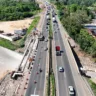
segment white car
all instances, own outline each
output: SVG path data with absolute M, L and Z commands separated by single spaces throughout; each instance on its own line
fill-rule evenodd
M 49 49 L 46 47 L 43 49 L 46 51 Z
M 59 72 L 64 72 L 64 68 L 63 67 L 59 67 Z
M 71 96 L 75 96 L 75 92 L 73 86 L 69 86 L 68 89 L 69 87 L 69 95 Z

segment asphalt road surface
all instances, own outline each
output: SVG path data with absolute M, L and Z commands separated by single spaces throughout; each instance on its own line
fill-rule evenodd
M 34 64 L 33 65 L 33 66 L 30 78 L 28 86 L 26 93 L 26 95 L 24 96 L 31 96 L 33 94 L 41 96 L 43 96 L 44 88 L 45 77 L 46 63 L 46 51 L 43 49 L 47 46 L 47 42 L 43 41 L 39 41 L 37 52 Z M 46 18 L 45 20 L 42 32 L 46 39 L 47 37 L 48 39 L 48 31 L 46 30 L 46 26 L 49 26 L 47 25 L 46 24 Z M 42 70 L 42 71 L 40 74 L 39 69 L 40 67 Z M 34 81 L 34 79 L 37 83 L 35 85 Z M 38 71 L 39 74 L 37 74 Z
M 75 89 L 75 86 L 72 74 L 68 59 L 67 57 L 65 48 L 61 37 L 60 31 L 58 27 L 58 24 L 57 23 L 53 23 L 53 31 L 55 43 L 55 46 L 60 46 L 61 50 L 62 51 L 63 51 L 61 54 L 61 56 L 56 56 L 57 64 L 57 70 L 56 68 L 57 73 L 58 77 L 57 75 L 58 79 L 57 77 L 58 81 L 59 89 L 58 88 L 59 92 L 59 96 L 69 96 L 69 95 L 68 91 L 69 93 L 68 86 L 73 86 Z M 64 72 L 60 72 L 58 71 L 59 67 L 63 67 L 64 68 Z

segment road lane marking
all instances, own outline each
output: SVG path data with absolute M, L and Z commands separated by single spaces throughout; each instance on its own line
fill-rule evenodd
M 65 72 L 63 74 L 64 75 L 64 78 L 65 80 L 64 81 L 66 82 L 64 83 L 65 84 L 66 94 L 68 96 L 68 89 L 67 86 L 68 86 L 68 84 L 65 78 L 66 78 L 66 75 L 65 75 L 66 73 Z M 61 59 L 61 61 L 63 65 L 61 66 L 64 67 L 63 57 L 61 56 L 60 60 Z M 58 40 L 57 41 L 58 41 L 58 44 L 60 44 L 60 47 L 61 47 L 60 38 L 58 37 Z M 58 32 L 60 32 L 60 30 L 56 30 L 57 31 L 57 35 L 59 35 Z M 59 27 L 57 26 L 59 28 Z M 57 73 L 57 74 L 59 74 Z M 55 41 L 56 42 L 56 41 Z M 57 65 L 57 64 L 56 64 Z M 57 66 L 56 67 L 57 67 Z M 58 70 L 57 70 L 58 71 Z M 59 84 L 58 85 L 59 85 Z
M 58 92 L 57 92 L 57 96 L 59 96 L 59 82 L 58 82 L 58 69 L 57 69 L 57 62 L 55 64 L 56 65 L 56 68 L 55 68 L 56 69 L 55 71 L 56 71 L 56 85 L 57 85 L 57 90 L 56 91 L 58 90 Z M 55 39 L 54 39 L 54 48 L 55 48 Z M 54 61 L 56 61 L 56 55 L 55 55 L 55 60 Z M 53 35 L 54 36 L 53 38 L 55 38 L 55 36 L 54 35 L 56 35 L 53 33 L 54 35 Z M 53 23 L 53 22 L 52 22 Z M 52 25 L 53 25 L 53 24 Z M 55 51 L 54 51 L 55 52 Z
M 34 90 L 34 96 L 36 92 L 36 87 Z

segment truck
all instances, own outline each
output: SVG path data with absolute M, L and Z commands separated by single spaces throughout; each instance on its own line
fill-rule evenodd
M 60 46 L 56 46 L 55 49 L 56 47 L 56 56 L 60 56 L 61 55 Z

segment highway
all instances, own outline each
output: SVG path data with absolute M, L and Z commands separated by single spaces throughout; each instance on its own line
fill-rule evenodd
M 67 57 L 65 47 L 64 49 L 64 45 L 61 37 L 60 30 L 58 30 L 58 24 L 57 23 L 53 23 L 53 30 L 55 31 L 53 31 L 55 43 L 55 46 L 60 46 L 60 47 L 63 52 L 61 55 L 62 56 L 56 56 L 57 67 L 56 71 L 57 71 L 58 80 L 59 90 L 58 88 L 59 92 L 59 96 L 69 96 L 68 93 L 68 86 L 73 86 L 75 88 L 74 82 L 71 71 Z M 61 65 L 64 69 L 64 73 L 62 72 L 61 74 L 58 70 Z
M 54 58 L 55 62 L 55 63 L 53 68 L 55 76 L 56 84 L 56 89 L 57 87 L 56 91 L 58 91 L 58 95 L 56 96 L 69 96 L 69 91 L 68 86 L 73 86 L 73 87 L 75 90 L 75 95 L 73 96 L 92 96 L 90 92 L 89 91 L 88 89 L 87 91 L 87 86 L 85 85 L 83 80 L 82 79 L 81 75 L 78 73 L 77 69 L 76 64 L 73 64 L 74 62 L 77 63 L 73 60 L 75 60 L 73 56 L 74 55 L 70 55 L 73 53 L 69 49 L 67 50 L 66 48 L 69 48 L 67 43 L 68 43 L 67 39 L 66 41 L 63 33 L 63 36 L 62 33 L 63 29 L 61 29 L 60 24 L 60 22 L 56 22 L 54 23 L 52 22 L 53 33 L 54 49 L 55 51 L 55 46 L 60 46 L 61 52 L 62 50 L 61 56 L 56 56 L 56 52 L 54 55 L 55 59 Z M 26 95 L 24 96 L 29 96 L 35 94 L 35 95 L 44 96 L 44 88 L 45 80 L 46 64 L 46 51 L 44 51 L 44 49 L 47 45 L 47 42 L 43 41 L 39 41 L 39 42 L 36 55 L 35 62 L 34 62 L 28 86 L 26 93 Z M 47 32 L 46 27 L 48 27 L 48 25 L 46 25 L 46 18 L 44 23 L 42 32 L 46 39 L 47 37 L 48 39 L 48 30 Z M 64 68 L 64 72 L 59 72 L 59 67 L 63 67 Z M 40 74 L 39 69 L 40 68 L 43 70 Z M 37 83 L 35 85 L 34 81 L 34 79 Z M 36 73 L 39 72 L 39 74 Z M 57 19 L 57 16 L 56 17 Z
M 39 41 L 39 42 L 36 55 L 35 61 L 33 65 L 33 68 L 32 69 L 30 78 L 28 86 L 26 93 L 26 95 L 24 96 L 31 96 L 33 94 L 40 95 L 38 96 L 43 96 L 44 92 L 43 94 L 44 90 L 45 78 L 46 64 L 46 51 L 43 49 L 47 46 L 47 42 L 43 41 Z M 47 32 L 46 27 L 49 25 L 46 25 L 46 18 L 44 24 L 42 31 L 42 32 L 46 39 L 47 37 L 48 39 L 48 30 Z M 39 69 L 40 67 L 42 70 L 42 71 L 40 74 Z M 35 81 L 38 83 L 34 83 L 34 79 Z M 37 74 L 38 71 L 39 74 Z
M 66 35 L 67 37 L 66 32 L 64 28 L 59 20 L 58 16 L 54 15 L 56 16 L 57 23 L 53 24 L 53 31 L 54 37 L 52 38 L 56 41 L 55 42 L 54 46 L 58 46 L 56 45 L 59 45 L 61 49 L 61 51 L 63 51 L 62 55 L 60 56 L 56 56 L 56 66 L 55 79 L 57 79 L 56 81 L 58 81 L 55 83 L 59 83 L 56 85 L 58 85 L 57 87 L 58 95 L 61 96 L 69 96 L 69 93 L 68 86 L 73 86 L 75 90 L 75 96 L 94 96 L 90 89 L 88 88 L 88 84 L 87 86 L 84 80 L 83 80 L 81 75 L 78 70 L 77 65 L 72 52 L 67 40 Z M 60 66 L 64 67 L 64 73 L 62 73 L 58 72 L 58 67 Z M 54 47 L 54 51 L 55 49 L 55 47 Z M 57 74 L 57 78 L 56 77 Z M 63 75 L 60 75 L 61 74 Z

